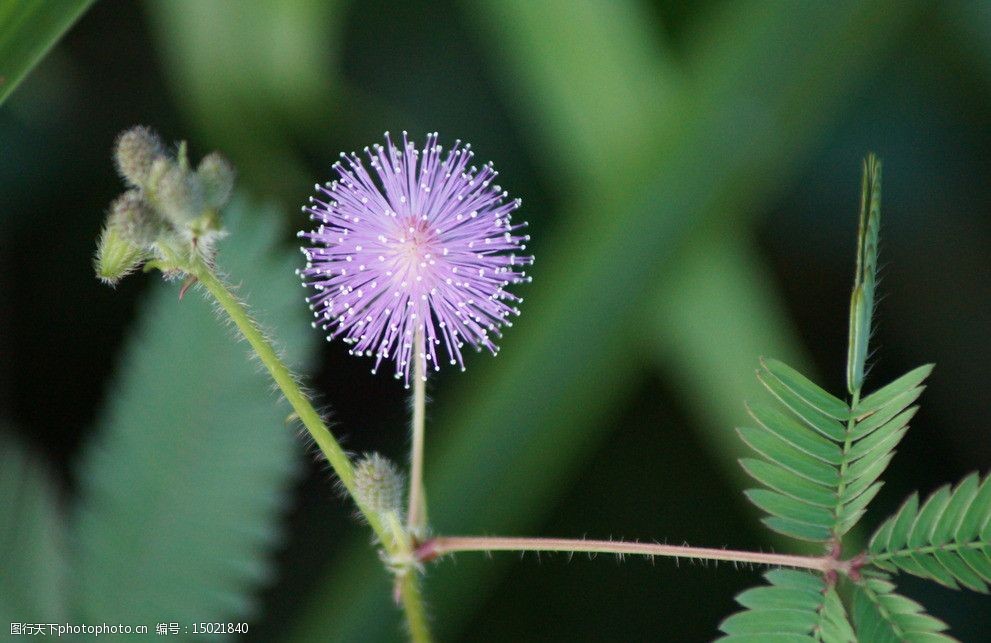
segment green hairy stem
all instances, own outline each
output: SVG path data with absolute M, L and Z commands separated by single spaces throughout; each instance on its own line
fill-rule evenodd
M 365 506 L 356 492 L 354 469 L 350 460 L 297 382 L 290 370 L 280 358 L 270 342 L 250 315 L 244 305 L 206 263 L 200 261 L 188 271 L 204 287 L 239 330 L 269 373 L 335 472 L 389 556 L 394 557 L 403 553 L 397 539 L 378 514 Z M 405 573 L 402 585 L 401 602 L 413 641 L 426 642 L 431 640 L 423 603 L 414 572 Z

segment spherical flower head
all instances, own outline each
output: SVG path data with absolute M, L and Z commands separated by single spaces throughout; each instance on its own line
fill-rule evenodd
M 438 133 L 428 134 L 425 146 L 418 150 L 403 131 L 401 148 L 385 133 L 385 144 L 364 149 L 371 173 L 357 154 L 344 155 L 334 166 L 338 179 L 316 187 L 318 194 L 304 210 L 317 225 L 315 230 L 298 234 L 313 244 L 303 250 L 307 263 L 298 273 L 315 293 L 307 298 L 316 318 L 314 325 L 328 331 L 328 340 L 340 336 L 351 345 L 351 353 L 375 357 L 374 373 L 384 361 L 394 361 L 396 377 L 409 383 L 412 360 L 422 360 L 422 367 L 439 370 L 439 352 L 444 352 L 449 363 L 464 366 L 462 352 L 465 346 L 497 352 L 494 340 L 519 312 L 516 306 L 522 300 L 505 289 L 510 285 L 530 281 L 523 269 L 534 261 L 524 253 L 529 236 L 518 233 L 527 223 L 513 223 L 510 214 L 522 204 L 493 182 L 497 175 L 491 163 L 478 167 L 472 165 L 473 151 L 458 140 L 446 153 L 438 143 Z M 418 338 L 422 338 L 423 352 L 413 355 Z

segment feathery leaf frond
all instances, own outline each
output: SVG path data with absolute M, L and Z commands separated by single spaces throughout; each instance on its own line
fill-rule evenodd
M 823 577 L 808 572 L 783 569 L 768 571 L 764 576 L 770 585 L 753 588 L 740 593 L 735 600 L 746 609 L 730 616 L 721 623 L 720 628 L 724 635 L 718 641 L 728 643 L 754 643 L 766 641 L 805 643 L 850 643 L 856 640 L 842 604 L 833 587 L 827 587 Z
M 249 615 L 255 603 L 254 591 L 272 575 L 271 551 L 280 538 L 280 522 L 288 490 L 297 466 L 295 437 L 284 425 L 285 410 L 274 404 L 269 382 L 247 358 L 244 346 L 232 341 L 204 298 L 193 297 L 177 303 L 175 290 L 162 285 L 157 287 L 131 340 L 101 430 L 81 461 L 79 501 L 71 527 L 76 557 L 72 571 L 77 591 L 77 618 L 154 621 L 172 613 L 194 621 Z M 305 332 L 306 314 L 296 303 L 292 252 L 276 252 L 278 213 L 251 208 L 240 198 L 227 209 L 228 220 L 237 230 L 218 259 L 243 280 L 246 293 L 267 314 L 263 320 L 276 322 L 295 363 L 302 360 L 313 336 Z
M 738 429 L 741 438 L 764 459 L 741 459 L 744 469 L 768 489 L 754 489 L 744 492 L 751 501 L 770 515 L 763 522 L 772 530 L 798 539 L 825 542 L 844 534 L 856 523 L 881 487 L 878 479 L 892 458 L 894 449 L 904 435 L 917 407 L 911 406 L 925 388 L 920 384 L 932 370 L 932 365 L 920 367 L 870 395 L 852 409 L 793 369 L 775 360 L 763 360 L 757 377 L 779 403 L 755 402 L 747 405 L 756 427 Z
M 948 484 L 937 490 L 920 506 L 917 494 L 912 494 L 897 513 L 884 522 L 870 540 L 868 562 L 890 572 L 902 571 L 938 582 L 954 589 L 965 587 L 985 594 L 991 582 L 991 474 L 981 480 L 977 473 L 971 473 L 952 490 Z
M 887 580 L 879 577 L 869 577 L 858 583 L 854 591 L 852 606 L 852 614 L 856 630 L 857 640 L 861 643 L 950 643 L 957 640 L 943 633 L 948 628 L 945 623 L 925 613 L 921 604 L 895 593 L 895 586 Z

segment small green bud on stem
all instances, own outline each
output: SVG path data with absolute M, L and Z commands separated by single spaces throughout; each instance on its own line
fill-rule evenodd
M 217 152 L 213 152 L 203 157 L 197 168 L 197 175 L 202 184 L 205 199 L 208 206 L 215 208 L 223 207 L 229 200 L 232 192 L 236 175 L 235 169 L 225 157 Z
M 124 132 L 118 137 L 115 148 L 115 158 L 118 170 L 123 178 L 135 187 L 143 188 L 147 186 L 151 168 L 156 159 L 164 157 L 165 151 L 160 139 L 150 128 L 143 126 L 136 126 Z
M 356 494 L 359 501 L 372 512 L 382 515 L 391 513 L 401 517 L 404 492 L 404 479 L 393 463 L 386 458 L 376 453 L 372 453 L 361 459 L 355 466 L 355 480 Z
M 163 231 L 163 227 L 156 215 L 144 201 L 139 191 L 135 190 L 129 190 L 117 198 L 112 205 L 111 212 L 108 218 L 108 227 L 116 229 L 120 235 L 134 246 L 147 249 L 156 241 Z
M 97 277 L 106 284 L 114 286 L 124 277 L 135 270 L 145 258 L 141 249 L 126 239 L 119 228 L 109 224 L 101 234 L 94 264 Z
M 202 187 L 198 179 L 179 164 L 172 164 L 155 183 L 152 187 L 154 191 L 155 201 L 162 215 L 178 228 L 186 226 L 201 215 L 205 205 Z

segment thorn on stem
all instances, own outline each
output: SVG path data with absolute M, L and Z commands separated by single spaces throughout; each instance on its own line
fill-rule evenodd
M 189 289 L 193 285 L 197 282 L 197 277 L 191 274 L 183 283 L 178 296 L 178 300 L 181 301 L 186 293 Z
M 403 581 L 403 577 L 398 575 L 394 577 L 393 590 L 393 598 L 394 602 L 397 606 L 401 605 L 402 601 L 402 592 L 403 590 L 402 585 Z

